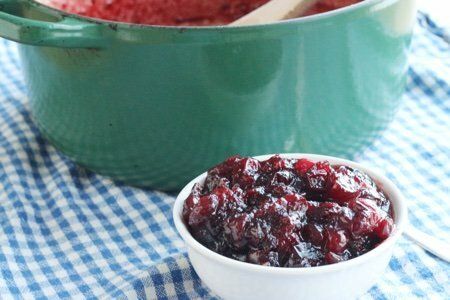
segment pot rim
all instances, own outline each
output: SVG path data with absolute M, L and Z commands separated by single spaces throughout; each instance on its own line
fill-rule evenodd
M 219 25 L 211 26 L 179 26 L 159 25 L 139 24 L 108 20 L 84 16 L 67 12 L 53 7 L 35 0 L 27 0 L 33 5 L 52 11 L 60 16 L 64 18 L 69 17 L 80 21 L 84 21 L 88 23 L 94 23 L 100 25 L 106 25 L 115 29 L 113 30 L 125 29 L 160 30 L 193 31 L 236 31 L 252 29 L 264 29 L 283 26 L 284 25 L 296 25 L 320 22 L 325 22 L 335 17 L 346 15 L 359 15 L 367 11 L 371 12 L 391 5 L 402 0 L 365 0 L 354 4 L 330 11 L 317 14 L 284 20 L 270 23 L 254 25 L 236 26 Z

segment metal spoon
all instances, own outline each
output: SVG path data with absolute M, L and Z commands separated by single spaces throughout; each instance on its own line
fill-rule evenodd
M 446 243 L 443 241 L 422 232 L 413 227 L 414 226 L 409 225 L 404 231 L 405 235 L 415 242 L 420 246 L 425 249 L 447 262 L 450 262 L 450 244 Z
M 272 0 L 254 10 L 248 14 L 233 22 L 228 26 L 236 26 L 253 25 L 264 24 L 286 19 L 296 17 L 300 15 L 319 0 Z

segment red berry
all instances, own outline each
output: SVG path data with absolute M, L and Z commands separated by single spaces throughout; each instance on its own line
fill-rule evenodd
M 262 163 L 262 168 L 266 173 L 275 172 L 281 170 L 287 169 L 291 167 L 291 163 L 290 160 L 282 158 L 278 155 L 274 155 L 267 160 L 263 162 Z
M 320 247 L 324 244 L 323 228 L 320 225 L 311 223 L 306 225 L 304 232 L 305 237 L 315 246 Z
M 302 212 L 300 213 L 304 214 L 308 208 L 308 204 L 306 199 L 301 195 L 297 194 L 288 194 L 281 198 L 287 202 L 287 203 L 286 207 L 291 211 Z
M 182 217 L 183 215 L 183 220 L 188 223 L 189 215 L 191 214 L 192 210 L 194 207 L 198 202 L 200 195 L 201 186 L 198 184 L 194 184 L 193 188 L 191 193 L 185 201 L 183 208 Z
M 346 247 L 348 240 L 348 239 L 345 232 L 346 231 L 327 228 L 325 230 L 326 243 L 325 247 L 330 251 L 336 253 L 342 253 L 346 248 Z
M 209 219 L 210 216 L 214 214 L 216 210 L 219 203 L 218 198 L 214 195 L 210 195 L 208 196 L 202 196 L 199 200 L 193 207 L 191 212 L 189 216 L 189 220 L 188 222 L 190 226 L 196 226 L 201 224 L 205 221 Z
M 325 261 L 329 264 L 332 264 L 340 262 L 344 260 L 341 256 L 335 253 L 331 252 L 327 252 L 324 257 Z
M 324 192 L 330 187 L 331 183 L 331 178 L 333 171 L 328 162 L 317 162 L 306 172 L 307 188 L 312 192 Z
M 367 234 L 374 231 L 377 227 L 378 222 L 383 218 L 384 212 L 379 209 L 374 201 L 366 199 L 357 199 L 349 203 L 349 207 L 354 211 L 355 215 L 353 219 L 352 230 L 352 234 L 355 236 L 359 236 Z
M 383 219 L 379 222 L 378 223 L 374 231 L 379 238 L 383 240 L 388 238 L 391 234 L 393 230 L 394 225 L 392 219 L 388 218 L 390 219 L 385 218 L 387 219 Z
M 232 174 L 232 180 L 234 184 L 239 184 L 241 188 L 245 188 L 254 184 L 258 177 L 258 171 L 260 167 L 259 161 L 255 159 L 251 158 L 242 158 L 241 160 L 233 165 Z
M 224 233 L 228 240 L 234 247 L 236 249 L 240 249 L 244 247 L 247 243 L 245 236 L 246 229 L 249 223 L 249 215 L 240 215 L 240 216 L 226 220 L 224 226 Z
M 300 176 L 301 176 L 305 175 L 307 171 L 311 169 L 314 164 L 315 163 L 307 159 L 299 159 L 295 164 L 295 169 Z
M 356 198 L 360 193 L 361 186 L 352 170 L 343 166 L 338 167 L 340 168 L 336 168 L 335 172 L 333 172 L 332 180 L 333 184 L 327 194 L 327 198 L 338 203 L 343 204 L 347 202 Z

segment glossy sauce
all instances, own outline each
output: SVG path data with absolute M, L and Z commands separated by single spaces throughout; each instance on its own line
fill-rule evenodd
M 194 238 L 211 250 L 233 259 L 250 263 L 278 267 L 309 267 L 330 264 L 351 259 L 370 251 L 389 236 L 394 227 L 391 202 L 370 177 L 362 172 L 345 166 L 331 165 L 327 161 L 315 162 L 304 159 L 284 159 L 276 155 L 264 162 L 252 158 L 235 156 L 209 170 L 204 185 L 195 185 L 190 195 L 185 202 L 183 212 L 184 220 Z

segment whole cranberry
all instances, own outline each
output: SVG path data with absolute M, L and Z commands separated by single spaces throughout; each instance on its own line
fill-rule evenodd
M 191 212 L 189 216 L 188 223 L 191 226 L 197 226 L 203 223 L 208 220 L 210 216 L 214 214 L 218 206 L 219 202 L 218 198 L 214 195 L 208 195 L 206 196 L 202 196 L 198 201 L 193 207 Z
M 337 254 L 342 253 L 346 248 L 348 241 L 347 235 L 345 231 L 343 230 L 339 230 L 332 228 L 326 228 L 325 231 L 325 246 L 328 250 Z
M 361 184 L 356 176 L 350 168 L 344 166 L 340 166 L 335 168 L 335 172 L 332 173 L 332 180 L 333 184 L 327 194 L 327 198 L 340 204 L 344 204 L 344 203 L 357 198 L 361 192 Z
M 322 225 L 311 223 L 306 225 L 303 231 L 304 232 L 304 236 L 310 241 L 312 245 L 319 247 L 320 247 L 325 244 L 324 241 L 324 234 Z
M 234 163 L 232 171 L 232 180 L 233 184 L 238 184 L 242 188 L 248 187 L 254 184 L 259 176 L 258 171 L 260 167 L 260 164 L 258 160 L 251 158 L 243 158 L 238 161 Z
M 334 170 L 331 167 L 328 162 L 316 162 L 306 173 L 306 179 L 307 187 L 311 192 L 320 193 L 325 192 L 332 184 L 333 174 Z
M 299 159 L 295 164 L 295 169 L 300 176 L 301 176 L 305 175 L 307 171 L 308 171 L 314 166 L 314 162 L 311 161 L 307 159 Z
M 284 170 L 292 168 L 292 164 L 291 160 L 282 158 L 278 155 L 274 155 L 267 160 L 263 162 L 262 163 L 262 170 L 266 173 L 272 173 L 280 170 Z
M 377 208 L 376 204 L 373 200 L 360 198 L 353 201 L 349 203 L 349 207 L 354 211 L 355 215 L 353 219 L 352 227 L 351 229 L 352 235 L 357 236 L 364 235 L 369 233 L 374 232 L 377 227 L 378 222 L 382 220 L 384 216 L 384 212 Z
M 226 220 L 224 224 L 224 232 L 225 236 L 230 244 L 234 246 L 234 248 L 238 250 L 241 249 L 247 245 L 247 242 L 245 234 L 247 228 L 249 224 L 250 219 L 248 215 L 242 213 L 242 215 Z
M 374 231 L 377 236 L 382 240 L 386 239 L 391 235 L 394 225 L 392 219 L 388 218 L 385 218 L 378 222 L 378 223 Z
M 198 202 L 201 195 L 201 187 L 197 182 L 193 187 L 191 193 L 186 200 L 183 207 L 183 213 L 182 211 L 183 220 L 187 223 L 188 223 L 189 217 L 194 207 Z

